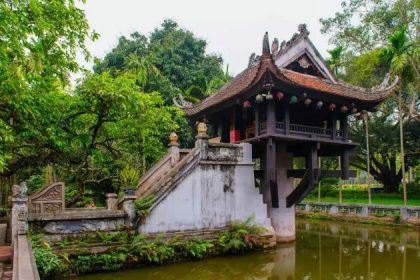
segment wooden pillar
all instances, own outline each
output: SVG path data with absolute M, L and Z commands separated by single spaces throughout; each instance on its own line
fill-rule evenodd
M 284 108 L 284 134 L 288 135 L 290 131 L 290 116 L 289 107 L 286 105 Z
M 268 100 L 267 103 L 267 133 L 270 134 L 275 134 L 276 126 L 276 119 L 275 104 L 274 100 Z
M 345 115 L 340 118 L 340 127 L 342 135 L 344 141 L 348 141 L 348 117 L 349 116 Z
M 331 119 L 331 138 L 332 140 L 336 140 L 337 134 L 337 117 L 335 113 L 333 113 Z
M 230 132 L 229 136 L 230 140 L 230 143 L 233 143 L 241 140 L 240 138 L 241 130 L 240 132 L 241 126 L 241 113 L 240 109 L 236 106 L 232 108 L 230 120 Z
M 269 138 L 266 143 L 266 150 L 265 161 L 266 159 L 265 168 L 265 178 L 263 194 L 265 199 L 265 203 L 270 206 L 274 208 L 278 208 L 279 204 L 277 185 L 276 167 L 276 144 L 273 138 Z
M 342 172 L 341 177 L 342 179 L 347 180 L 349 177 L 349 153 L 348 149 L 344 149 L 340 158 L 341 168 Z
M 256 105 L 254 109 L 255 117 L 255 136 L 259 136 L 260 134 L 260 127 L 261 129 L 260 122 L 260 109 L 259 105 Z

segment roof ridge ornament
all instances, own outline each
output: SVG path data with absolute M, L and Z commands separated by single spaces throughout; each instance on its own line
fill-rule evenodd
M 265 32 L 265 34 L 263 38 L 262 53 L 264 55 L 266 54 L 271 55 L 270 46 L 269 41 L 268 32 Z
M 182 95 L 183 94 L 178 94 L 177 96 L 173 97 L 173 102 L 176 107 L 181 108 L 191 108 L 193 105 L 193 103 L 186 101 Z

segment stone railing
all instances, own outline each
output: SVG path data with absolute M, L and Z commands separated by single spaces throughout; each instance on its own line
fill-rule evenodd
M 62 212 L 65 210 L 64 189 L 64 183 L 60 182 L 57 182 L 41 189 L 30 196 L 29 197 L 29 212 L 38 214 L 47 213 L 53 213 Z
M 180 161 L 181 157 L 185 156 L 186 150 L 179 150 L 179 145 L 177 141 L 178 137 L 174 132 L 170 136 L 170 142 L 167 154 L 143 175 L 136 189 L 136 196 L 142 196 L 142 194 L 147 192 L 150 187 L 151 187 L 164 176 Z
M 305 202 L 297 205 L 296 207 L 299 212 L 304 213 L 321 213 L 334 216 L 345 215 L 368 218 L 368 217 L 375 218 L 398 218 L 400 221 L 420 224 L 420 207 L 409 206 L 409 207 L 389 205 L 375 205 L 353 204 L 322 203 L 320 202 Z

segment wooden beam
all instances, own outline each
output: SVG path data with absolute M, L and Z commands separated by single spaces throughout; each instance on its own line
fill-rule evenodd
M 343 140 L 348 141 L 348 118 L 347 114 L 340 118 L 340 126 L 343 138 Z
M 284 108 L 284 134 L 287 135 L 289 134 L 290 130 L 290 120 L 289 107 L 287 104 Z
M 260 106 L 258 105 L 256 105 L 254 109 L 255 117 L 255 136 L 259 136 L 260 134 L 260 126 L 261 128 L 260 121 Z
M 345 148 L 340 158 L 342 171 L 341 176 L 341 177 L 343 180 L 347 180 L 349 177 L 349 151 L 346 149 Z
M 279 203 L 278 196 L 277 184 L 276 167 L 276 144 L 271 137 L 266 143 L 265 166 L 264 184 L 263 195 L 264 195 L 266 204 L 273 207 L 273 208 L 277 208 Z
M 269 100 L 265 103 L 267 103 L 267 133 L 269 134 L 273 134 L 275 133 L 276 125 L 276 119 L 275 104 L 274 100 Z
M 337 136 L 337 117 L 335 113 L 333 113 L 331 117 L 331 138 L 332 140 L 336 140 Z
M 321 170 L 321 176 L 322 178 L 327 177 L 337 178 L 341 177 L 342 171 L 343 170 Z M 307 169 L 288 169 L 287 172 L 287 177 L 301 178 L 303 177 L 306 170 Z M 357 172 L 354 170 L 350 170 L 348 171 L 349 177 L 355 177 L 357 176 Z

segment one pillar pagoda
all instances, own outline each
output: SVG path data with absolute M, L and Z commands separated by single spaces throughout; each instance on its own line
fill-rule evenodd
M 365 111 L 373 111 L 392 91 L 395 83 L 388 86 L 388 80 L 374 88 L 368 89 L 352 86 L 340 81 L 336 78 L 310 40 L 305 25 L 300 25 L 298 31 L 289 42 L 283 42 L 279 47 L 277 39 L 273 42 L 271 51 L 267 32 L 264 37 L 261 57 L 252 55 L 247 68 L 225 85 L 217 92 L 201 102 L 183 108 L 187 117 L 192 121 L 203 121 L 207 123 L 212 137 L 210 141 L 232 143 L 248 142 L 252 144 L 256 183 L 268 207 L 268 213 L 279 240 L 285 241 L 293 240 L 295 235 L 294 214 L 294 205 L 300 202 L 324 176 L 334 176 L 346 179 L 351 175 L 349 168 L 349 157 L 359 145 L 349 140 L 348 119 L 350 115 Z M 319 157 L 332 157 L 341 157 L 341 171 L 321 170 L 318 165 Z M 301 157 L 305 158 L 305 169 L 296 169 L 293 165 L 293 158 Z M 301 178 L 300 182 L 295 188 L 292 178 Z

